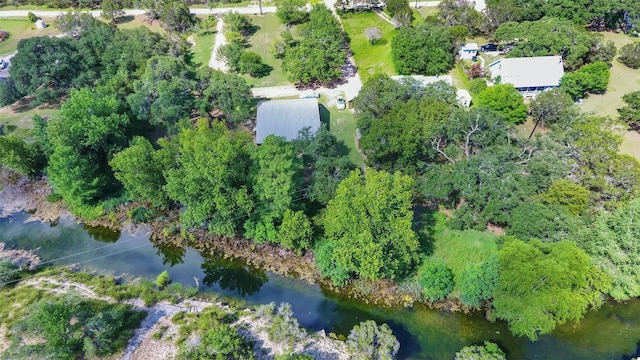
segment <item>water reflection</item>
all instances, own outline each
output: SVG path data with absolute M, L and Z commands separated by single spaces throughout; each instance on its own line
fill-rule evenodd
M 164 266 L 168 264 L 172 267 L 183 263 L 187 248 L 184 246 L 167 242 L 154 242 L 153 246 L 157 249 L 156 255 L 163 258 L 162 262 Z
M 241 297 L 249 296 L 259 291 L 262 286 L 268 281 L 268 277 L 265 271 L 247 266 L 243 261 L 231 259 L 217 258 L 206 259 L 201 265 L 204 274 L 203 283 L 210 288 L 216 284 L 223 289 L 237 292 Z
M 87 234 L 97 241 L 105 243 L 115 243 L 121 236 L 121 232 L 112 230 L 105 227 L 99 226 L 91 226 L 83 224 L 82 228 L 87 232 Z M 58 224 L 54 225 L 51 226 L 55 226 Z

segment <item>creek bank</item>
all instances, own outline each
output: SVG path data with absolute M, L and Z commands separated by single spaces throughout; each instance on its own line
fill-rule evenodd
M 131 220 L 131 211 L 145 203 L 129 203 L 121 205 L 97 219 L 80 221 L 69 212 L 61 201 L 52 203 L 46 199 L 53 192 L 45 178 L 32 180 L 5 170 L 0 170 L 0 183 L 3 187 L 0 191 L 0 218 L 25 211 L 31 214 L 27 221 L 55 222 L 62 218 L 75 218 L 76 222 L 96 227 L 102 227 L 115 231 L 129 231 L 133 233 L 148 232 L 152 242 L 183 248 L 192 247 L 204 256 L 213 256 L 241 260 L 254 267 L 292 278 L 298 278 L 312 284 L 319 284 L 326 290 L 338 296 L 352 298 L 370 304 L 389 307 L 396 306 L 412 307 L 414 303 L 420 303 L 428 307 L 440 310 L 470 312 L 458 300 L 448 300 L 431 303 L 421 303 L 413 292 L 401 288 L 398 283 L 385 279 L 374 281 L 357 280 L 347 287 L 338 287 L 320 275 L 311 250 L 302 256 L 272 244 L 258 244 L 253 241 L 239 237 L 223 238 L 209 234 L 204 228 L 187 232 L 179 230 L 179 212 L 175 210 L 167 211 L 144 225 L 133 224 Z

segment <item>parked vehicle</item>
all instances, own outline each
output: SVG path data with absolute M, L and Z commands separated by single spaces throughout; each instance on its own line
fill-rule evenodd
M 346 103 L 345 99 L 341 96 L 339 96 L 336 100 L 336 105 L 337 109 L 341 110 L 346 109 Z
M 0 70 L 3 70 L 8 67 L 8 62 L 3 59 L 0 59 Z
M 493 43 L 487 43 L 489 44 L 482 45 L 479 49 L 483 52 L 493 51 L 497 51 L 498 49 L 498 45 Z

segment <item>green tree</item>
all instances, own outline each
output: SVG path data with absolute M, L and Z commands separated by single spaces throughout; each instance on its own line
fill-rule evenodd
M 288 25 L 293 25 L 302 23 L 308 20 L 308 13 L 305 9 L 306 3 L 304 0 L 279 0 L 275 2 L 277 7 L 276 15 L 279 19 L 281 23 Z
M 539 125 L 546 126 L 555 124 L 568 116 L 573 104 L 572 98 L 560 88 L 556 88 L 537 95 L 535 99 L 530 104 L 530 112 L 535 122 L 535 125 L 529 137 L 530 139 Z
M 124 14 L 122 2 L 117 0 L 103 0 L 99 3 L 102 10 L 102 17 L 115 23 L 117 19 Z
M 488 88 L 481 92 L 477 97 L 479 106 L 485 107 L 495 111 L 505 117 L 508 124 L 518 124 L 523 123 L 527 115 L 527 108 L 523 101 L 522 95 L 510 84 L 499 84 Z
M 252 97 L 251 88 L 243 77 L 233 74 L 226 74 L 220 71 L 210 69 L 200 70 L 197 77 L 198 81 L 198 96 L 197 103 L 200 110 L 201 114 L 209 113 L 217 110 L 222 112 L 225 119 L 230 122 L 235 124 L 239 124 L 255 117 L 255 102 Z
M 305 334 L 303 329 L 299 325 L 297 319 L 293 316 L 293 312 L 289 303 L 281 303 L 278 307 L 276 312 L 271 321 L 271 325 L 268 331 L 269 339 L 273 341 L 284 342 L 291 346 L 303 339 Z
M 194 93 L 195 84 L 193 72 L 185 63 L 173 57 L 167 56 L 154 56 L 147 61 L 145 72 L 140 79 L 134 83 L 134 93 L 128 96 L 127 99 L 132 111 L 138 119 L 148 121 L 154 125 L 161 125 L 168 129 L 172 129 L 176 122 L 182 119 L 189 118 L 195 102 Z
M 296 155 L 293 144 L 289 143 L 283 138 L 269 135 L 259 147 L 254 147 L 251 156 L 252 164 L 249 175 L 252 192 L 259 202 L 258 208 L 245 224 L 246 236 L 259 242 L 268 241 L 278 242 L 276 228 L 281 222 L 286 210 L 293 206 L 294 195 L 302 183 L 302 164 Z
M 469 265 L 464 268 L 457 279 L 458 287 L 460 290 L 460 299 L 465 305 L 473 307 L 479 307 L 483 301 L 491 299 L 498 280 L 498 262 L 496 257 L 483 262 Z
M 415 28 L 411 27 L 401 28 L 398 34 L 393 38 L 391 46 L 393 64 L 395 69 L 399 74 L 406 75 L 416 74 L 423 75 L 435 75 L 447 73 L 453 66 L 454 56 L 454 49 L 453 40 L 448 29 L 444 27 L 422 24 Z
M 636 199 L 623 205 L 611 214 L 602 213 L 595 222 L 595 230 L 591 236 L 582 238 L 581 245 L 593 258 L 596 264 L 612 278 L 612 285 L 609 294 L 618 301 L 624 301 L 640 295 L 640 247 L 637 240 L 640 236 L 640 232 L 635 222 L 640 214 L 640 201 Z
M 620 116 L 620 119 L 631 126 L 636 125 L 640 119 L 640 89 L 626 94 L 622 98 L 625 104 L 623 108 L 617 109 Z
M 564 206 L 574 215 L 581 215 L 586 211 L 589 204 L 590 192 L 579 184 L 577 184 L 566 179 L 560 179 L 555 181 L 554 181 L 545 193 L 541 194 L 542 201 L 550 205 L 559 205 Z
M 574 240 L 576 235 L 584 226 L 577 217 L 571 213 L 567 207 L 545 204 L 535 201 L 528 201 L 521 204 L 513 210 L 511 217 L 510 225 L 507 231 L 509 234 L 522 239 L 529 239 L 533 238 L 550 241 L 570 240 Z
M 244 51 L 240 57 L 238 65 L 239 72 L 243 74 L 248 74 L 253 77 L 262 77 L 267 75 L 267 71 L 268 69 L 267 65 L 263 63 L 260 55 L 254 52 Z
M 620 54 L 617 61 L 619 61 L 628 67 L 634 69 L 640 68 L 640 43 L 634 42 L 623 46 L 620 50 Z
M 178 359 L 191 360 L 253 360 L 254 356 L 252 351 L 245 338 L 234 328 L 227 324 L 221 324 L 214 330 L 208 330 L 202 338 L 201 342 L 197 347 L 181 353 L 178 355 Z
M 488 86 L 486 80 L 483 78 L 478 78 L 471 80 L 469 83 L 469 92 L 472 94 L 476 95 L 480 93 L 485 90 Z
M 92 77 L 87 66 L 71 38 L 41 37 L 35 37 L 21 40 L 18 44 L 18 53 L 11 59 L 11 78 L 19 94 L 26 95 L 35 95 L 40 101 L 50 101 L 56 99 L 61 95 L 68 93 L 71 88 L 87 84 Z
M 453 275 L 451 271 L 444 262 L 438 260 L 432 257 L 428 257 L 418 271 L 418 278 L 425 298 L 430 301 L 436 301 L 444 299 L 453 289 Z
M 113 159 L 109 163 L 114 172 L 114 176 L 123 184 L 130 198 L 136 200 L 145 200 L 151 202 L 154 206 L 162 207 L 166 206 L 168 202 L 168 198 L 163 188 L 166 183 L 164 176 L 164 172 L 171 168 L 175 161 L 168 144 L 164 142 L 165 147 L 159 150 L 155 150 L 152 145 L 146 138 L 140 137 L 135 137 L 131 142 L 129 147 L 114 155 Z
M 286 51 L 282 66 L 286 73 L 289 80 L 297 84 L 309 84 L 314 83 L 327 84 L 342 77 L 342 68 L 348 58 L 344 49 L 345 38 L 340 24 L 331 11 L 323 4 L 315 4 L 309 14 L 308 34 L 297 45 L 293 46 Z
M 571 96 L 575 100 L 586 97 L 588 93 L 597 94 L 601 94 L 605 92 L 608 85 L 610 73 L 609 66 L 603 62 L 597 62 L 583 66 L 575 72 L 565 74 L 561 80 L 561 88 Z
M 3 166 L 25 175 L 34 176 L 40 173 L 46 165 L 46 159 L 40 147 L 36 144 L 32 144 L 28 143 L 23 139 L 12 134 L 5 136 L 0 135 L 0 166 Z
M 379 326 L 372 320 L 369 320 L 354 326 L 347 339 L 347 347 L 352 354 L 352 358 L 360 360 L 368 359 L 383 360 L 393 360 L 399 350 L 400 344 L 387 324 L 383 324 Z
M 240 60 L 245 51 L 243 46 L 234 41 L 219 47 L 217 55 L 219 60 L 223 60 L 229 68 L 231 70 L 236 72 L 240 71 Z
M 188 228 L 207 226 L 212 233 L 218 235 L 233 235 L 239 228 L 243 216 L 249 213 L 253 206 L 247 187 L 248 159 L 247 149 L 251 141 L 250 136 L 245 132 L 230 133 L 223 124 L 215 124 L 210 128 L 206 121 L 199 121 L 196 129 L 183 129 L 178 137 L 178 159 L 176 168 L 168 170 L 165 174 L 167 181 L 165 189 L 170 198 L 181 203 L 185 208 L 180 217 L 181 223 Z
M 333 243 L 331 258 L 337 267 L 358 275 L 363 278 L 372 279 L 386 278 L 395 279 L 411 271 L 416 266 L 419 247 L 417 236 L 412 229 L 413 212 L 411 208 L 411 191 L 414 183 L 411 178 L 400 173 L 390 174 L 383 171 L 370 170 L 363 176 L 359 170 L 354 170 L 349 177 L 342 182 L 338 188 L 336 196 L 327 206 L 323 222 L 326 238 Z
M 499 348 L 497 344 L 491 342 L 485 341 L 484 346 L 478 345 L 466 346 L 457 353 L 456 352 L 455 360 L 507 360 L 505 353 Z
M 601 294 L 609 289 L 610 283 L 608 276 L 594 265 L 588 255 L 573 242 L 563 241 L 556 243 L 543 243 L 537 240 L 526 243 L 516 239 L 511 239 L 504 244 L 498 254 L 500 266 L 500 275 L 494 295 L 493 305 L 495 309 L 493 316 L 507 321 L 511 330 L 514 334 L 536 340 L 538 335 L 550 333 L 557 325 L 570 321 L 578 322 L 589 308 L 598 308 L 603 302 Z
M 312 244 L 313 229 L 311 223 L 306 215 L 301 211 L 294 211 L 287 209 L 284 213 L 281 226 L 278 231 L 278 242 L 285 248 L 296 251 L 301 256 L 304 250 L 310 248 Z

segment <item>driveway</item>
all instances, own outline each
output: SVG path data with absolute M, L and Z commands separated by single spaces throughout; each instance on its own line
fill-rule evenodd
M 0 79 L 5 79 L 9 77 L 9 70 L 11 63 L 10 59 L 17 54 L 17 52 L 13 52 L 13 53 L 2 55 L 0 55 L 0 59 L 2 59 L 8 62 L 8 66 L 4 69 L 0 70 Z

